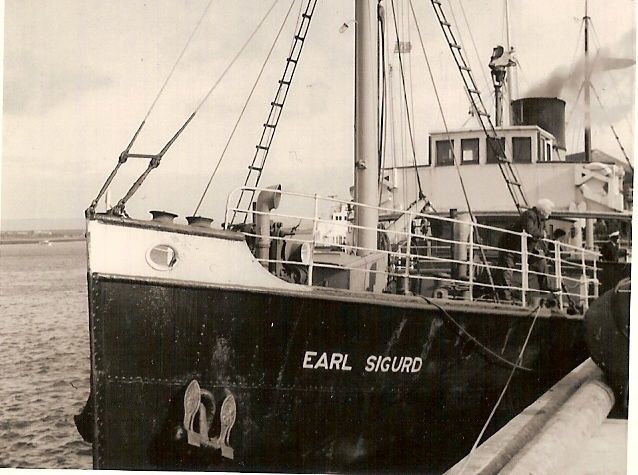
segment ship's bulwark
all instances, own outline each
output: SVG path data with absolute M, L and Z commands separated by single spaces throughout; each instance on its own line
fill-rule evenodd
M 308 292 L 259 292 L 218 287 L 136 281 L 96 275 L 89 276 L 91 322 L 94 455 L 94 468 L 141 469 L 161 468 L 307 472 L 379 470 L 442 472 L 468 452 L 507 380 L 510 370 L 455 330 L 435 307 L 422 303 L 401 304 L 381 298 L 366 301 Z M 517 373 L 487 435 L 494 431 L 585 358 L 580 319 L 542 316 L 537 321 L 522 364 L 535 371 Z M 193 378 L 214 395 L 218 409 L 228 391 L 235 397 L 238 415 L 230 436 L 235 460 L 222 459 L 218 452 L 192 447 L 174 436 L 182 422 L 184 389 Z M 480 342 L 510 361 L 515 361 L 533 318 L 520 311 L 483 313 L 470 309 L 449 311 Z M 397 357 L 394 369 L 384 372 L 376 357 Z

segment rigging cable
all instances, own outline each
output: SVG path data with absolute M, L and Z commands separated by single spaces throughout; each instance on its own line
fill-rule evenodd
M 414 106 L 414 91 L 412 73 L 412 55 L 410 54 L 408 56 L 408 71 L 410 91 L 410 107 L 412 111 L 412 119 L 416 126 L 417 122 L 416 116 L 416 110 Z M 411 52 L 411 41 L 410 18 L 410 11 L 406 8 L 407 35 L 408 42 L 410 50 L 409 53 Z M 417 184 L 416 181 L 415 179 L 415 184 Z
M 97 196 L 90 206 L 88 211 L 94 210 L 97 203 L 101 197 L 107 190 L 122 164 L 126 162 L 127 156 L 156 104 L 175 71 L 185 52 L 202 23 L 210 7 L 214 0 L 209 0 L 209 2 L 203 11 L 199 19 L 172 67 L 169 73 L 151 104 L 144 117 L 124 151 L 120 155 L 118 162 L 113 170 L 103 185 Z
M 481 60 L 476 43 L 473 36 L 465 10 L 463 6 L 463 1 L 459 0 L 459 4 L 470 38 L 473 45 L 474 52 L 479 63 L 481 65 Z M 463 40 L 461 35 L 461 31 L 458 25 L 454 12 L 453 6 L 450 0 L 449 5 L 451 14 L 459 35 L 460 44 L 462 44 Z M 485 72 L 485 68 L 481 67 L 478 69 L 480 70 L 488 90 L 492 89 L 491 82 L 487 77 Z
M 381 205 L 384 182 L 384 176 L 386 153 L 385 155 L 386 143 L 386 132 L 387 128 L 385 116 L 387 107 L 386 92 L 387 85 L 386 70 L 386 51 L 385 24 L 382 5 L 379 3 L 377 8 L 378 16 L 378 23 L 377 52 L 378 57 L 377 82 L 381 82 L 381 94 L 379 110 L 379 143 L 378 147 L 379 167 L 379 197 L 378 204 Z
M 419 194 L 418 198 L 424 198 L 425 196 L 423 192 L 417 164 L 415 147 L 414 142 L 410 117 L 410 112 L 408 106 L 405 84 L 405 78 L 401 53 L 401 48 L 399 35 L 394 2 L 394 0 L 391 0 L 392 11 L 393 15 L 393 20 L 399 51 L 398 55 L 400 68 L 401 77 L 403 88 L 403 93 L 406 110 L 406 116 L 409 133 L 414 165 L 415 174 L 416 176 Z
M 575 113 L 577 104 L 584 89 L 584 81 L 580 86 L 578 90 L 575 98 L 573 102 L 572 103 L 572 109 L 570 113 L 566 122 L 568 125 L 570 123 Z
M 610 79 L 617 97 L 618 101 L 622 103 L 624 100 L 621 95 L 616 80 L 615 76 L 611 70 L 606 71 L 606 72 Z M 601 46 L 596 29 L 593 23 L 590 18 L 590 25 L 594 34 L 593 36 L 599 50 L 601 49 Z M 625 114 L 623 118 L 627 126 L 629 132 L 633 139 L 633 127 L 629 120 Z
M 496 402 L 482 429 L 465 459 L 465 461 L 458 474 L 462 475 L 469 463 L 473 454 L 481 440 L 504 396 L 511 382 L 517 368 L 522 362 L 524 354 L 534 327 L 540 312 L 541 307 L 537 306 L 535 314 L 520 352 L 514 368 L 513 366 L 505 385 Z
M 251 34 L 245 42 L 232 60 L 225 69 L 217 80 L 209 90 L 197 107 L 193 113 L 193 115 L 197 113 L 208 99 L 233 65 L 241 55 L 263 24 L 274 8 L 279 1 L 280 0 L 275 0 L 266 13 L 262 18 Z
M 145 122 L 148 118 L 155 106 L 159 98 L 163 92 L 167 84 L 174 73 L 178 64 L 181 60 L 185 52 L 194 36 L 196 32 L 199 28 L 206 14 L 214 0 L 210 0 L 203 12 L 200 18 L 179 55 L 168 75 L 157 94 L 149 109 L 144 117 L 143 122 Z
M 590 86 L 607 120 L 610 128 L 617 142 L 628 165 L 633 173 L 634 169 L 633 165 L 626 152 L 617 134 L 613 125 L 612 125 L 608 115 L 596 90 L 590 80 Z
M 268 52 L 266 57 L 263 62 L 246 100 L 235 123 L 223 149 L 216 165 L 213 171 L 201 196 L 193 214 L 196 215 L 200 208 L 205 197 L 226 153 L 241 120 L 244 114 L 267 64 L 271 56 L 287 21 L 295 1 L 293 0 L 278 31 Z
M 279 0 L 275 0 L 269 9 L 255 28 L 249 37 L 226 68 L 195 109 L 177 131 L 165 145 L 159 153 L 155 155 L 139 154 L 137 156 L 150 159 L 149 164 L 146 169 L 132 185 L 125 195 L 111 211 L 114 215 L 125 214 L 124 208 L 126 203 L 141 186 L 152 170 L 158 167 L 162 158 L 177 139 L 187 127 L 221 81 L 240 56 L 270 14 Z M 128 149 L 121 154 L 118 165 L 112 174 L 113 177 L 119 166 L 129 157 L 135 156 L 134 154 L 129 154 Z M 132 141 L 133 142 L 137 136 L 140 129 L 138 129 Z M 112 179 L 111 175 L 107 180 Z M 102 187 L 105 189 L 106 184 Z
M 453 160 L 459 179 L 465 202 L 468 208 L 468 212 L 473 223 L 476 222 L 474 216 L 460 168 L 455 156 L 453 144 L 447 124 L 440 97 L 427 54 L 425 49 L 424 44 L 414 8 L 411 0 L 409 0 L 411 10 L 415 23 L 422 50 L 435 95 L 443 123 L 449 142 Z M 486 268 L 495 297 L 498 300 L 497 292 L 495 290 L 495 286 L 492 274 L 482 244 L 480 237 L 477 232 L 472 235 L 476 237 L 478 243 L 482 261 Z

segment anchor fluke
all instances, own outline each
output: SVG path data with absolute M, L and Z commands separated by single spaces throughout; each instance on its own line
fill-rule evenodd
M 185 391 L 183 405 L 184 409 L 183 426 L 188 444 L 195 447 L 203 447 L 221 450 L 222 457 L 229 459 L 234 459 L 234 451 L 229 442 L 231 430 L 236 420 L 236 402 L 234 397 L 228 390 L 220 410 L 220 428 L 219 435 L 215 437 L 209 437 L 209 432 L 215 420 L 216 406 L 214 398 L 211 392 L 201 388 L 197 380 L 192 380 Z

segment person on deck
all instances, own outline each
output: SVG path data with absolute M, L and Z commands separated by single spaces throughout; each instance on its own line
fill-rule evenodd
M 548 199 L 541 199 L 534 207 L 523 212 L 510 230 L 519 233 L 524 231 L 530 235 L 527 242 L 528 262 L 529 270 L 536 273 L 539 290 L 548 290 L 546 271 L 547 267 L 546 260 L 544 256 L 545 249 L 542 240 L 546 235 L 545 225 L 554 208 L 554 203 Z M 499 290 L 499 297 L 504 300 L 512 300 L 512 293 L 511 289 L 516 262 L 520 260 L 521 242 L 519 235 L 504 232 L 498 242 L 499 253 L 498 264 L 501 268 L 497 274 L 496 284 L 505 287 Z
M 609 240 L 602 245 L 601 248 L 602 260 L 609 262 L 619 262 L 620 257 L 624 257 L 624 253 L 620 250 L 619 245 L 620 231 L 616 231 L 609 234 Z

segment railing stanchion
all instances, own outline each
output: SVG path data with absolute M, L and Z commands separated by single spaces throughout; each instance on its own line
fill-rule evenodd
M 561 253 L 560 242 L 554 240 L 554 248 L 555 270 L 556 286 L 559 299 L 559 308 L 563 309 L 563 303 L 562 280 L 562 270 Z
M 474 222 L 472 222 L 470 227 L 469 246 L 469 273 L 468 277 L 469 285 L 469 297 L 470 301 L 473 301 L 473 293 L 474 271 Z
M 314 196 L 314 203 L 313 226 L 312 239 L 310 249 L 308 273 L 308 285 L 311 286 L 313 282 L 314 255 L 316 241 L 317 230 L 318 218 L 318 197 L 316 193 Z
M 599 296 L 599 284 L 597 276 L 597 255 L 592 255 L 593 270 L 594 290 L 594 298 L 598 298 Z
M 521 274 L 522 282 L 521 286 L 522 296 L 522 305 L 523 307 L 527 306 L 527 296 L 526 294 L 529 288 L 528 262 L 527 247 L 527 234 L 524 230 L 521 234 Z
M 412 233 L 412 229 L 413 213 L 409 212 L 409 218 L 407 224 L 407 241 L 405 259 L 405 275 L 404 294 L 408 295 L 410 291 L 410 262 Z

